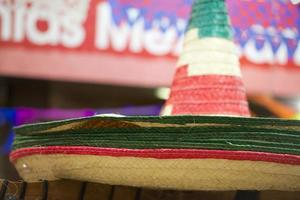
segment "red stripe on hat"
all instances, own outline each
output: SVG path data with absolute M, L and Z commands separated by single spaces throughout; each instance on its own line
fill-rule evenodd
M 229 101 L 242 102 L 246 103 L 245 92 L 240 90 L 235 89 L 213 88 L 201 88 L 199 89 L 187 89 L 177 90 L 175 91 L 173 90 L 170 96 L 169 101 L 173 103 L 172 104 L 180 103 L 193 102 L 193 103 L 200 102 L 198 103 L 205 102 L 218 102 L 223 103 Z
M 24 148 L 13 151 L 10 155 L 10 160 L 13 162 L 20 158 L 37 154 L 42 155 L 56 154 L 75 155 L 89 155 L 102 156 L 125 157 L 150 158 L 163 159 L 221 159 L 238 160 L 259 161 L 272 162 L 286 164 L 296 165 L 300 165 L 300 156 L 296 155 L 281 154 L 261 152 L 245 151 L 212 150 L 196 149 L 133 149 L 111 148 L 88 147 L 72 146 L 50 146 L 48 147 L 40 147 Z
M 211 114 L 218 115 L 216 114 L 225 115 L 232 115 L 245 116 L 249 116 L 248 104 L 245 103 L 247 102 L 242 102 L 236 101 L 238 102 L 232 102 L 228 103 L 219 101 L 220 102 L 201 102 L 203 103 L 198 102 L 192 103 L 194 102 L 183 103 L 171 104 L 173 107 L 172 114 L 175 115 L 187 115 L 192 114 L 196 115 L 200 114 L 207 115 Z
M 182 66 L 178 68 L 177 68 L 176 72 L 174 76 L 174 77 L 175 82 L 176 80 L 181 79 L 187 77 L 188 73 L 188 69 L 187 67 L 189 66 L 185 65 L 183 66 Z
M 176 115 L 185 114 L 213 114 L 246 116 L 250 116 L 250 115 L 243 83 L 240 77 L 225 75 L 210 75 L 192 76 L 188 76 L 188 71 L 187 66 L 183 66 L 178 68 L 172 85 L 170 97 L 167 101 L 166 105 L 172 105 L 172 114 Z
M 244 85 L 240 77 L 224 75 L 210 75 L 190 76 L 183 76 L 183 74 L 180 74 L 177 76 L 181 78 L 174 79 L 172 86 L 172 89 L 178 90 L 179 89 L 184 89 L 197 88 L 213 86 L 226 86 L 230 88 L 234 87 L 237 88 L 244 90 Z

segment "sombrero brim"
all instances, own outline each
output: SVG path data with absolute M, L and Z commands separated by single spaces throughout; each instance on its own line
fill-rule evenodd
M 14 150 L 11 154 L 11 159 L 15 164 L 20 174 L 26 181 L 31 182 L 42 180 L 54 180 L 63 178 L 83 180 L 118 185 L 127 185 L 144 187 L 167 188 L 189 190 L 230 190 L 243 189 L 266 190 L 300 190 L 300 155 L 299 151 L 300 121 L 274 119 L 203 116 L 169 116 L 167 117 L 95 117 L 23 126 L 16 129 L 17 134 Z M 41 134 L 46 140 L 40 140 Z M 247 138 L 248 133 L 252 136 Z

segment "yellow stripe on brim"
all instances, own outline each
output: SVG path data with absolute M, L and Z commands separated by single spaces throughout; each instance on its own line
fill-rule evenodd
M 188 190 L 280 190 L 291 191 L 300 190 L 300 166 L 259 161 L 246 161 L 219 159 L 157 159 L 151 158 L 121 157 L 82 155 L 70 155 L 54 154 L 52 155 L 33 155 L 20 158 L 15 161 L 15 165 L 18 171 L 25 181 L 32 182 L 37 182 L 41 180 L 47 180 L 70 179 L 101 183 L 116 185 L 123 185 L 143 187 Z

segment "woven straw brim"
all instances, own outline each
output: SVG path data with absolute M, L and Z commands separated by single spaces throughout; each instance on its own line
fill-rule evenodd
M 259 118 L 224 117 L 208 116 L 177 116 L 155 117 L 110 117 L 97 116 L 93 117 L 23 126 L 16 129 L 16 139 L 11 157 L 19 173 L 26 181 L 53 180 L 63 178 L 120 185 L 189 190 L 234 190 L 238 189 L 269 190 L 300 190 L 300 121 Z M 80 154 L 69 150 L 73 148 L 80 148 Z M 219 151 L 217 156 L 209 156 L 211 151 Z M 123 152 L 121 156 L 114 151 Z M 94 154 L 100 149 L 102 153 Z M 170 157 L 163 157 L 166 153 Z M 108 149 L 109 153 L 104 149 Z
M 70 179 L 116 185 L 121 185 L 156 188 L 188 190 L 282 190 L 286 191 L 293 190 L 300 190 L 300 166 L 267 162 L 230 160 L 224 159 L 160 159 L 148 158 L 83 155 L 51 154 L 53 155 L 33 155 L 20 158 L 15 161 L 15 165 L 21 176 L 28 182 L 36 182 L 42 180 Z
M 222 117 L 208 116 L 170 116 L 166 117 L 95 117 L 32 125 L 24 126 L 16 129 L 16 135 L 14 145 L 14 149 L 45 146 L 84 146 L 114 148 L 143 149 L 161 149 L 165 148 L 178 149 L 210 149 L 229 150 L 266 152 L 282 154 L 300 155 L 300 121 L 255 118 Z

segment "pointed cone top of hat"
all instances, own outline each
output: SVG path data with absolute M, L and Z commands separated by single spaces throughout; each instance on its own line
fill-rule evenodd
M 235 44 L 232 40 L 232 35 L 229 17 L 227 11 L 226 5 L 224 0 L 194 0 L 190 21 L 185 37 L 183 50 L 179 58 L 175 75 L 171 89 L 170 95 L 162 111 L 162 115 L 209 115 L 250 116 L 246 98 L 245 89 L 241 77 L 240 66 Z

